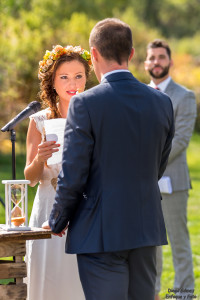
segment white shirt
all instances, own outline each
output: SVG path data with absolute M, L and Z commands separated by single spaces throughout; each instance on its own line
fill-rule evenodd
M 118 70 L 114 70 L 106 73 L 102 76 L 101 81 L 109 75 L 112 74 L 122 72 L 129 72 L 130 74 L 130 71 L 126 69 L 116 69 Z
M 148 85 L 154 88 L 157 87 L 163 92 L 165 92 L 166 89 L 171 79 L 171 76 L 169 76 L 169 77 L 157 85 L 151 80 L 150 84 Z

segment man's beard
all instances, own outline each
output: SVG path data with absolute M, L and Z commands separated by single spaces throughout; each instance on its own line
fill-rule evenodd
M 159 74 L 155 74 L 153 73 L 153 69 L 156 67 L 158 67 L 158 66 L 154 66 L 154 68 L 153 67 L 150 71 L 149 69 L 149 73 L 153 78 L 158 79 L 165 77 L 167 74 L 168 76 L 170 65 L 169 65 L 165 67 L 163 67 L 159 66 L 160 67 L 164 70 Z

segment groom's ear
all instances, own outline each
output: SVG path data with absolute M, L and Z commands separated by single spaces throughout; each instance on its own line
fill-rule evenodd
M 91 53 L 92 59 L 96 61 L 98 61 L 98 55 L 99 55 L 98 51 L 95 47 L 91 47 L 90 51 Z
M 133 58 L 135 50 L 136 49 L 132 48 L 131 53 L 129 57 L 129 61 L 131 61 L 132 57 Z

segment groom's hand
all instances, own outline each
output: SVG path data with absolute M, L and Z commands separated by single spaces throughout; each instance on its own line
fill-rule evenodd
M 64 228 L 66 229 L 64 229 L 59 233 L 54 233 L 52 232 L 53 235 L 61 237 L 64 236 L 68 227 L 68 225 Z
M 54 233 L 52 232 L 53 235 L 61 237 L 64 236 L 68 227 L 68 225 L 59 233 Z M 50 225 L 49 227 L 49 223 L 50 222 L 46 221 L 42 224 L 42 228 L 45 229 L 50 229 L 51 231 Z

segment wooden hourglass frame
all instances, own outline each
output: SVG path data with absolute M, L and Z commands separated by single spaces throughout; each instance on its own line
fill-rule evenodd
M 26 230 L 31 230 L 31 229 L 28 225 L 28 200 L 27 185 L 31 182 L 28 180 L 3 180 L 2 183 L 5 184 L 5 202 L 6 224 L 6 229 L 9 231 L 15 230 L 19 231 Z

